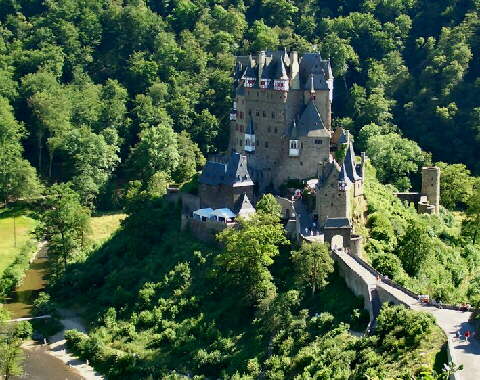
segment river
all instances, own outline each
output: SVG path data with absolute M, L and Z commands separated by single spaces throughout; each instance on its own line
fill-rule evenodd
M 12 379 L 19 380 L 27 379 L 30 380 L 79 380 L 84 379 L 77 372 L 65 364 L 59 359 L 48 353 L 48 348 L 41 345 L 30 342 L 24 345 L 24 350 L 26 358 L 24 365 L 24 375 L 20 377 L 12 377 Z M 38 294 L 46 285 L 47 258 L 43 257 L 39 257 L 31 263 L 30 267 L 26 272 L 23 283 L 17 288 L 5 306 L 7 310 L 11 313 L 12 318 L 18 318 L 29 317 L 33 303 Z

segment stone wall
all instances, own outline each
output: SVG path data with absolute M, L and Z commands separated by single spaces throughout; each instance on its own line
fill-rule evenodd
M 337 255 L 335 251 L 332 251 L 332 256 L 335 262 L 337 263 L 340 274 L 345 281 L 349 289 L 357 296 L 363 297 L 364 301 L 364 308 L 369 312 L 371 319 L 373 319 L 372 306 L 371 308 L 370 290 L 367 282 L 363 279 L 361 275 L 345 263 L 339 255 Z
M 255 152 L 248 154 L 249 167 L 253 169 L 251 174 L 259 185 L 261 191 L 271 184 L 277 189 L 288 179 L 309 179 L 317 176 L 318 162 L 328 158 L 330 147 L 329 138 L 302 137 L 300 142 L 301 146 L 299 157 L 289 157 L 289 140 L 287 136 L 289 128 L 295 118 L 297 118 L 304 107 L 305 101 L 310 99 L 310 93 L 306 99 L 305 94 L 303 90 L 291 90 L 287 93 L 270 89 L 244 88 L 244 96 L 236 96 L 237 114 L 236 121 L 231 123 L 230 147 L 228 151 L 244 152 L 244 133 L 250 119 L 254 122 L 256 144 Z M 315 102 L 328 129 L 330 125 L 330 104 L 328 91 L 318 91 L 315 95 Z
M 249 199 L 254 202 L 253 186 L 236 186 L 234 187 L 225 185 L 221 185 L 211 186 L 213 185 L 199 184 L 199 195 L 201 200 L 200 204 L 200 208 L 207 208 L 209 207 L 214 209 L 223 208 L 228 208 L 233 209 L 236 201 L 243 193 L 246 193 Z
M 320 226 L 323 226 L 328 218 L 343 217 L 352 218 L 353 187 L 354 186 L 349 186 L 346 191 L 338 191 L 338 174 L 335 168 L 332 169 L 336 171 L 330 175 L 324 183 L 320 183 L 316 192 L 316 213 L 317 213 Z
M 209 242 L 216 242 L 216 234 L 223 230 L 234 226 L 233 223 L 228 225 L 224 223 L 215 221 L 201 221 L 187 216 L 182 214 L 182 230 L 186 230 L 191 232 L 195 237 L 202 241 Z

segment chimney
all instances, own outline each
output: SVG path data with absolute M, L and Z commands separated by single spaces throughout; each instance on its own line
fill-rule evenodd
M 299 69 L 298 52 L 293 50 L 290 54 L 291 73 L 291 77 L 290 88 L 295 90 L 299 90 L 300 88 Z
M 258 69 L 258 78 L 260 84 L 261 77 L 263 72 L 263 70 L 265 64 L 266 56 L 265 51 L 260 51 L 258 55 L 258 61 L 257 59 Z

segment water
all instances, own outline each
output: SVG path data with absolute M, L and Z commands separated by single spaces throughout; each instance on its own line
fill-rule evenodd
M 22 284 L 14 291 L 12 295 L 7 301 L 5 308 L 10 312 L 12 319 L 19 318 L 29 317 L 33 303 L 39 292 L 43 290 L 46 284 L 45 278 L 47 269 L 47 258 L 38 258 L 33 261 L 26 273 Z
M 47 349 L 41 345 L 32 343 L 25 346 L 24 351 L 26 357 L 24 365 L 24 375 L 20 377 L 12 377 L 12 379 L 19 380 L 80 380 L 83 378 L 66 365 L 59 359 L 54 357 L 47 353 Z M 33 303 L 39 292 L 43 290 L 46 284 L 47 260 L 45 257 L 34 259 L 26 273 L 23 282 L 13 293 L 4 306 L 11 314 L 11 318 L 20 318 L 29 317 Z

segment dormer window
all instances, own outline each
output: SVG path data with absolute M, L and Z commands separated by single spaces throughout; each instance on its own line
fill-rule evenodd
M 292 157 L 298 157 L 299 155 L 299 141 L 297 140 L 290 140 L 289 143 L 289 156 Z
M 289 86 L 288 79 L 277 79 L 279 80 L 274 80 L 274 89 L 278 91 L 287 91 L 289 90 Z

